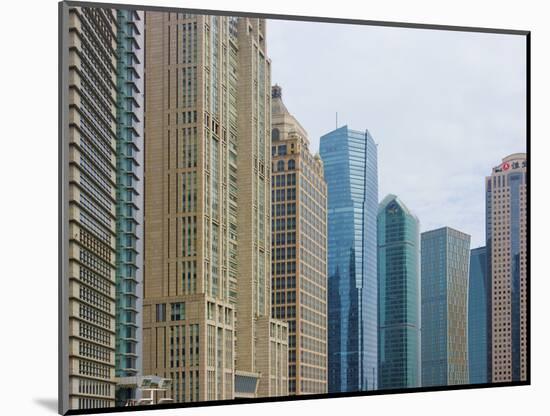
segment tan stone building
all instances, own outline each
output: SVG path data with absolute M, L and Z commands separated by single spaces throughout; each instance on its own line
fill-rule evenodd
M 275 85 L 272 89 L 272 269 L 273 276 L 272 289 L 272 308 L 274 317 L 286 320 L 289 326 L 289 394 L 327 393 L 327 386 L 327 222 L 326 217 L 327 191 L 322 162 L 318 155 L 313 156 L 310 151 L 307 133 L 300 124 L 289 112 L 283 102 L 281 87 Z
M 237 111 L 238 115 L 237 185 L 238 191 L 238 262 L 237 337 L 236 366 L 237 370 L 261 374 L 257 393 L 259 397 L 287 395 L 287 325 L 282 321 L 271 318 L 271 196 L 270 157 L 271 117 L 271 64 L 266 54 L 266 24 L 264 19 L 237 19 L 238 63 Z
M 287 326 L 282 322 L 270 319 L 269 243 L 269 185 L 270 67 L 265 52 L 265 21 L 255 19 L 168 13 L 146 12 L 145 250 L 144 333 L 144 372 L 173 379 L 171 395 L 176 402 L 229 399 L 238 396 L 248 397 L 286 394 Z
M 486 180 L 486 221 L 488 272 L 491 284 L 490 307 L 491 326 L 490 333 L 490 372 L 492 382 L 526 381 L 527 377 L 527 216 L 527 163 L 526 154 L 518 153 L 505 157 L 500 164 L 492 169 L 492 173 Z

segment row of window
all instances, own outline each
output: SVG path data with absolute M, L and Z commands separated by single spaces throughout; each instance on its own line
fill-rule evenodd
M 284 262 L 272 263 L 272 275 L 276 276 L 280 275 L 289 274 L 295 274 L 296 272 L 296 264 L 295 260 L 290 262 Z
M 191 402 L 199 400 L 199 391 L 200 387 L 199 370 L 194 370 L 192 371 L 172 372 L 164 376 L 172 378 L 172 398 L 177 402 Z M 188 387 L 189 391 L 186 390 Z
M 79 341 L 79 354 L 86 357 L 95 359 L 100 361 L 104 361 L 109 363 L 111 359 L 111 353 L 109 349 L 100 346 L 95 344 L 87 343 L 89 342 Z
M 287 204 L 272 204 L 272 216 L 275 217 L 279 216 L 296 215 L 296 203 L 289 203 Z
M 94 377 L 101 378 L 109 380 L 111 379 L 111 367 L 109 366 L 83 360 L 79 360 L 79 374 Z
M 282 277 L 272 278 L 272 288 L 279 290 L 279 289 L 283 289 L 287 288 L 289 289 L 296 288 L 296 277 L 294 276 L 285 276 L 287 277 Z
M 291 231 L 296 229 L 296 218 L 294 217 L 290 217 L 286 218 L 280 218 L 272 219 L 272 230 L 276 232 L 276 231 L 280 231 L 289 230 Z
M 272 261 L 290 259 L 295 259 L 296 257 L 296 247 L 294 246 L 289 246 L 285 247 L 281 247 L 273 248 L 272 251 Z
M 110 347 L 111 341 L 111 334 L 105 330 L 96 327 L 82 322 L 79 322 L 79 336 L 95 342 L 103 344 Z
M 272 190 L 272 202 L 289 201 L 294 201 L 296 198 L 296 190 L 295 186 L 290 188 L 282 189 L 276 189 Z
M 79 385 L 78 389 L 79 393 L 84 394 L 103 396 L 112 396 L 113 392 L 112 385 L 108 383 L 85 379 L 79 379 L 78 381 Z
M 111 240 L 110 234 L 94 219 L 84 211 L 82 209 L 80 212 L 80 223 L 96 237 L 101 241 L 107 244 L 109 244 Z
M 81 304 L 79 306 L 79 317 L 87 321 L 95 324 L 104 328 L 109 329 L 111 328 L 111 318 L 110 316 L 95 309 L 87 305 Z
M 106 295 L 111 296 L 111 288 L 113 285 L 110 281 L 102 277 L 83 267 L 79 267 L 79 276 L 81 281 Z
M 80 286 L 79 291 L 79 298 L 101 309 L 106 312 L 110 313 L 113 302 L 108 298 L 85 286 Z
M 290 244 L 288 245 L 296 244 L 296 232 L 292 231 L 293 232 L 273 232 L 272 235 L 272 245 L 275 246 L 283 245 Z
M 79 255 L 80 262 L 102 276 L 106 278 L 110 278 L 111 274 L 111 265 L 105 261 L 99 258 L 85 249 L 81 248 L 80 251 L 80 257 Z
M 112 406 L 112 401 L 108 400 L 97 399 L 83 398 L 78 398 L 78 409 L 106 408 Z
M 272 183 L 273 187 L 277 187 L 292 186 L 296 185 L 296 173 L 288 173 L 286 174 L 277 174 L 272 176 Z

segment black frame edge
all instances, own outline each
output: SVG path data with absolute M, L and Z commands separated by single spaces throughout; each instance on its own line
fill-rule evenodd
M 318 16 L 291 15 L 251 12 L 221 10 L 203 9 L 198 9 L 179 7 L 141 5 L 77 1 L 67 0 L 63 2 L 69 6 L 84 7 L 93 7 L 164 12 L 183 12 L 196 14 L 230 16 L 238 16 L 279 20 L 305 21 L 344 24 L 349 24 L 390 27 L 452 31 L 461 31 L 483 33 L 503 34 L 514 35 L 527 35 L 530 31 L 524 30 L 475 27 L 420 23 L 413 23 L 369 20 L 346 18 L 337 18 Z

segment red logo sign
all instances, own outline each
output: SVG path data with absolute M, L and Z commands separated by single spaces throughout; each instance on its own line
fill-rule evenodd
M 507 163 L 503 163 L 502 168 L 505 171 L 509 169 L 510 167 L 510 165 L 506 162 Z

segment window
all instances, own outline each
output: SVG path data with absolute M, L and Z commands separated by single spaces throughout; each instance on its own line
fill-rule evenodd
M 284 160 L 283 162 L 282 160 L 277 162 L 277 171 L 284 171 Z
M 272 140 L 274 141 L 278 141 L 280 138 L 280 133 L 279 129 L 275 128 L 273 129 L 272 130 Z
M 171 320 L 174 321 L 184 320 L 185 318 L 185 303 L 181 302 L 177 303 L 172 303 L 171 306 Z
M 165 322 L 166 320 L 166 304 L 157 304 L 156 307 L 156 322 Z
M 294 159 L 290 159 L 288 162 L 288 170 L 294 170 L 295 168 L 295 163 Z

